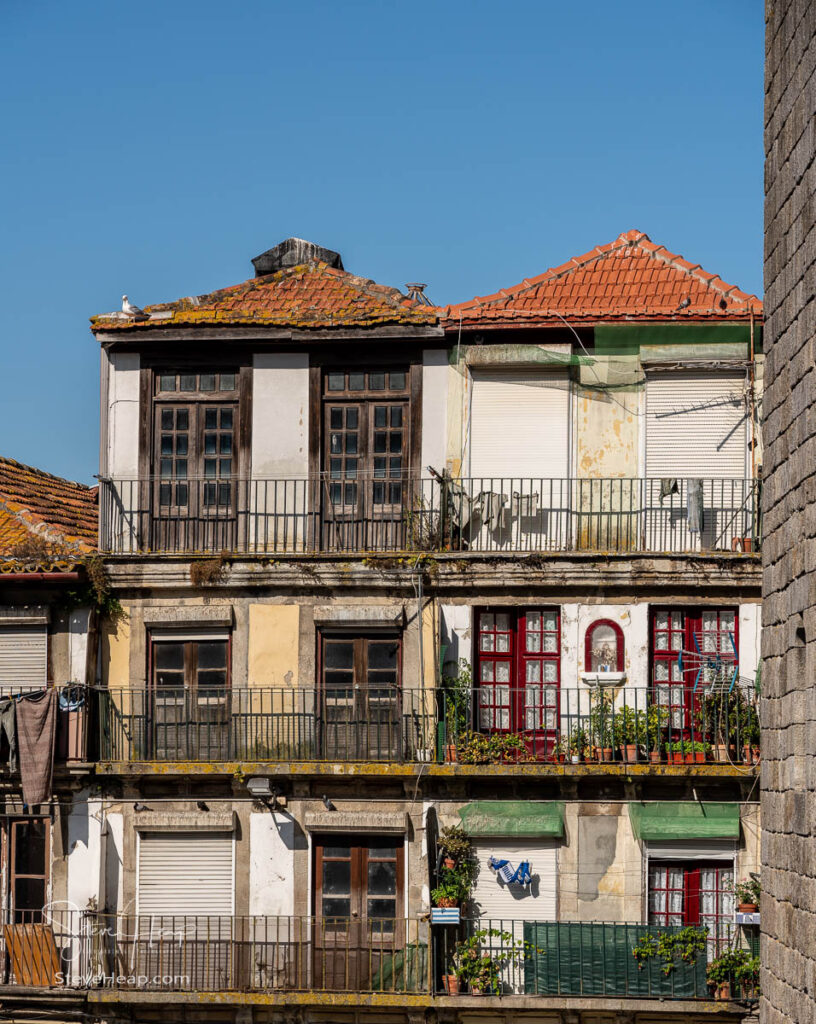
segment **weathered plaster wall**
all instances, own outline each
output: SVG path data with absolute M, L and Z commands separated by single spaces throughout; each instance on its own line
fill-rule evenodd
M 451 372 L 448 363 L 448 353 L 446 349 L 426 350 L 423 354 L 422 393 L 422 440 L 420 476 L 424 478 L 428 477 L 427 467 L 433 467 L 438 473 L 445 469 L 446 453 L 446 433 L 448 421 L 448 379 Z
M 292 353 L 276 352 L 272 353 L 256 353 L 253 358 L 252 451 L 252 475 L 254 479 L 305 479 L 308 475 L 308 429 L 309 353 L 299 352 Z
M 252 603 L 248 610 L 249 631 L 248 646 L 248 682 L 251 687 L 295 688 L 299 685 L 300 608 L 299 604 L 270 604 Z
M 250 864 L 249 871 L 249 914 L 255 916 L 293 916 L 295 912 L 295 856 L 298 828 L 290 813 L 264 811 L 250 814 L 249 825 Z
M 139 405 L 140 357 L 137 353 L 125 352 L 114 352 L 109 354 L 107 395 L 107 472 L 112 479 L 131 480 L 138 476 L 139 466 Z

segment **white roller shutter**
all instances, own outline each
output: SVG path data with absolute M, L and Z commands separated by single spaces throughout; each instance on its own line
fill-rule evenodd
M 47 680 L 47 626 L 43 624 L 0 625 L 0 688 L 42 688 Z
M 747 438 L 747 418 L 744 398 L 745 374 L 740 370 L 725 372 L 695 371 L 656 373 L 648 377 L 646 389 L 647 403 L 646 426 L 646 476 L 653 478 L 702 478 L 711 477 L 744 478 L 746 468 Z
M 202 832 L 180 833 L 145 832 L 139 835 L 137 913 L 141 915 L 231 915 L 233 911 L 233 832 Z
M 569 476 L 569 380 L 566 373 L 473 371 L 470 422 L 470 476 L 478 478 L 563 478 Z
M 478 858 L 479 870 L 473 894 L 481 918 L 494 920 L 499 928 L 499 920 L 509 923 L 514 920 L 556 921 L 557 908 L 556 894 L 557 880 L 557 841 L 531 838 L 522 840 L 497 837 L 491 840 L 481 839 L 473 841 L 474 855 Z M 516 869 L 521 861 L 529 860 L 534 881 L 529 891 L 516 884 L 507 885 L 499 881 L 496 874 L 487 864 L 491 856 L 497 859 L 507 859 Z

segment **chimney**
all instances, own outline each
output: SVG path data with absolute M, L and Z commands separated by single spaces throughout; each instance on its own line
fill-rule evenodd
M 407 283 L 406 288 L 408 292 L 408 299 L 415 305 L 420 305 L 433 306 L 431 301 L 424 293 L 424 289 L 428 286 L 424 283 Z
M 252 260 L 256 277 L 264 276 L 296 265 L 324 263 L 335 269 L 344 270 L 340 254 L 305 240 L 293 237 L 285 240 Z

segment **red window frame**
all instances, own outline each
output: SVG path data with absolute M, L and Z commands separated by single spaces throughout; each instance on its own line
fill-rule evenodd
M 695 652 L 695 633 L 699 639 L 702 652 L 706 647 L 705 634 L 715 637 L 716 648 L 725 660 L 737 664 L 738 659 L 726 636 L 729 630 L 721 628 L 723 615 L 733 616 L 734 647 L 739 651 L 739 619 L 738 608 L 731 606 L 703 607 L 661 606 L 651 608 L 650 637 L 650 687 L 653 699 L 669 707 L 669 727 L 673 730 L 686 730 L 690 728 L 690 713 L 694 704 L 694 687 L 699 671 L 700 657 L 684 658 L 684 668 L 680 668 L 678 657 L 680 652 Z M 716 629 L 703 629 L 704 621 L 713 614 L 716 618 Z M 667 615 L 667 628 L 658 628 L 658 618 L 662 615 Z M 660 688 L 668 688 L 668 700 L 660 699 Z M 657 665 L 666 665 L 661 674 L 666 678 L 658 679 Z M 665 636 L 663 643 L 658 638 Z
M 559 607 L 537 606 L 523 609 L 492 607 L 476 610 L 477 674 L 475 684 L 478 694 L 476 715 L 478 731 L 490 733 L 515 733 L 544 739 L 542 753 L 549 752 L 554 742 L 560 714 L 561 624 Z M 546 637 L 554 637 L 554 649 L 545 650 Z M 553 618 L 552 628 L 545 628 L 548 616 Z M 539 699 L 534 699 L 537 688 Z
M 734 866 L 732 861 L 707 861 L 693 862 L 652 860 L 648 863 L 648 924 L 661 927 L 676 926 L 709 927 L 708 940 L 710 957 L 730 941 L 733 925 L 733 892 Z M 707 892 L 715 894 L 715 912 L 706 914 L 702 912 L 702 894 Z M 709 870 L 715 872 L 715 883 L 712 889 L 706 890 L 702 889 L 702 875 Z M 657 893 L 666 893 L 665 909 L 660 911 L 653 908 L 653 895 Z M 681 911 L 669 912 L 670 897 L 671 893 L 680 894 Z M 678 885 L 670 885 L 672 873 L 683 872 Z
M 616 635 L 617 645 L 616 672 L 624 672 L 624 636 L 623 631 L 619 624 L 609 619 L 600 619 L 592 622 L 586 631 L 585 640 L 585 671 L 592 672 L 592 651 L 594 631 L 599 627 L 610 627 Z

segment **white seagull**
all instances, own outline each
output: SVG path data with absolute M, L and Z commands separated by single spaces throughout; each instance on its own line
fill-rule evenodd
M 122 312 L 128 316 L 139 319 L 147 319 L 148 317 L 146 313 L 139 307 L 129 302 L 127 295 L 122 295 Z

